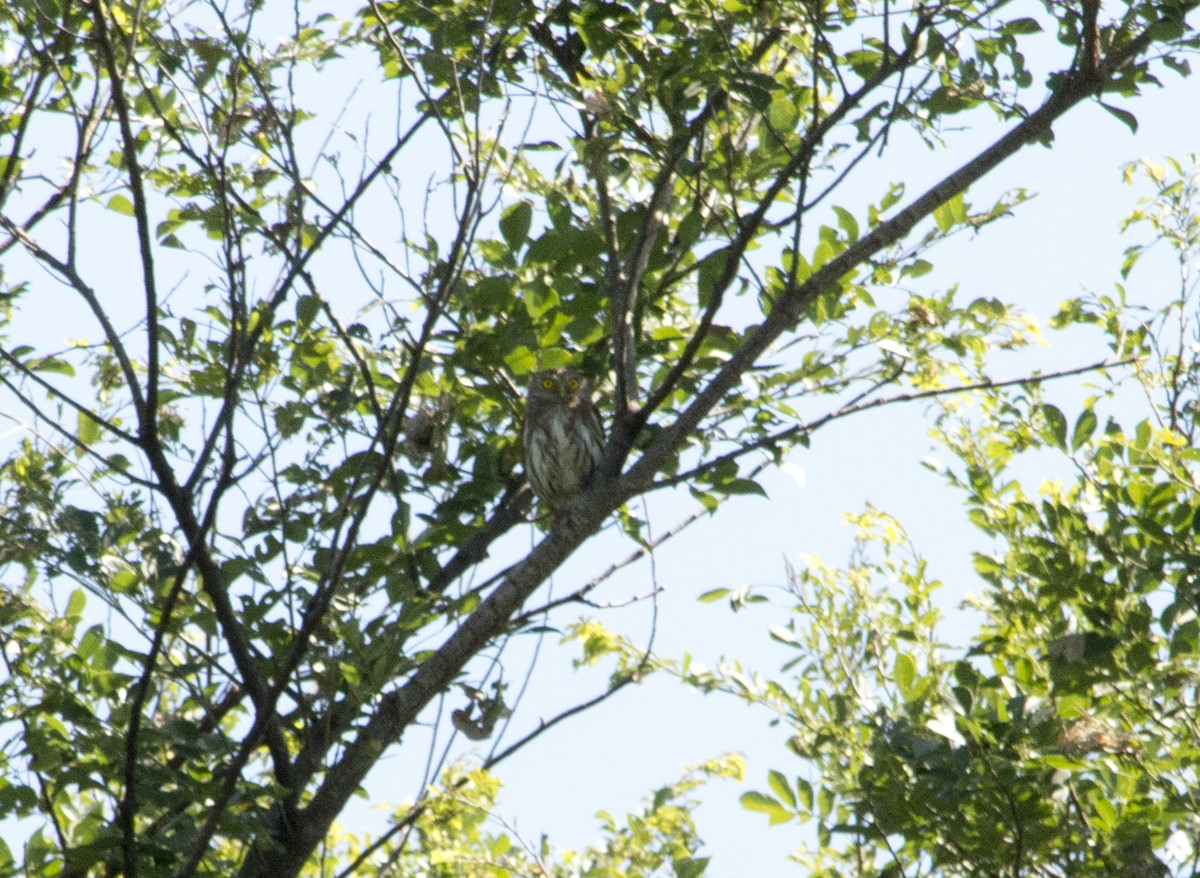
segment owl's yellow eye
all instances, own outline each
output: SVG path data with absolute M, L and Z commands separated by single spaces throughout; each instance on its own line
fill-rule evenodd
M 556 384 L 555 379 L 548 377 L 544 377 L 541 382 L 544 389 L 549 390 L 553 390 Z
M 578 389 L 580 385 L 580 379 L 576 377 L 571 377 L 568 382 L 569 389 L 574 390 Z

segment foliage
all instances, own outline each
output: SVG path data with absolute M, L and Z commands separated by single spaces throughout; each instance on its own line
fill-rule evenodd
M 788 746 L 805 768 L 770 770 L 766 790 L 745 793 L 742 805 L 778 824 L 796 820 L 814 827 L 814 841 L 795 855 L 814 875 L 960 875 L 1131 876 L 1193 875 L 1200 863 L 1200 752 L 1196 747 L 1200 698 L 1200 579 L 1200 454 L 1196 449 L 1200 370 L 1195 267 L 1200 250 L 1196 168 L 1173 161 L 1130 165 L 1128 178 L 1146 177 L 1156 190 L 1125 224 L 1150 223 L 1155 243 L 1168 244 L 1181 271 L 1177 297 L 1143 322 L 1121 293 L 1066 302 L 1060 321 L 1091 321 L 1105 330 L 1116 354 L 1138 353 L 1136 370 L 1112 374 L 1070 415 L 1046 400 L 1037 384 L 944 398 L 936 435 L 955 462 L 936 468 L 962 494 L 970 518 L 993 545 L 973 558 L 983 591 L 969 602 L 982 624 L 965 649 L 942 642 L 929 567 L 897 521 L 874 508 L 852 518 L 860 536 L 849 564 L 838 571 L 813 558 L 789 577 L 790 620 L 771 634 L 793 654 L 778 678 L 761 676 L 733 663 L 715 670 L 668 664 L 689 686 L 726 692 L 770 711 L 794 730 Z M 765 594 L 733 595 L 735 611 L 763 602 Z M 1131 246 L 1130 267 L 1148 245 Z
M 1051 142 L 1055 120 L 1092 99 L 1133 125 L 1125 107 L 1166 68 L 1186 74 L 1193 3 L 1137 1 L 1112 14 L 1089 2 L 1016 12 L 1003 2 L 918 5 L 664 2 L 450 3 L 370 2 L 365 6 L 17 0 L 0 9 L 7 64 L 0 74 L 0 388 L 9 425 L 0 459 L 0 576 L 4 655 L 0 819 L 33 824 L 19 850 L 0 848 L 0 873 L 289 876 L 317 867 L 342 842 L 332 826 L 386 752 L 438 775 L 439 733 L 486 737 L 514 712 L 520 665 L 503 659 L 515 636 L 561 629 L 604 573 L 538 605 L 529 598 L 612 515 L 641 558 L 658 539 L 627 503 L 641 494 L 684 484 L 707 513 L 732 494 L 761 492 L 753 476 L 836 417 L 969 384 L 987 386 L 986 353 L 1027 343 L 1030 326 L 1004 303 L 914 291 L 938 241 L 994 222 L 1026 198 L 1022 190 L 976 209 L 965 191 L 1025 144 Z M 569 365 L 596 377 L 609 430 L 605 457 L 590 488 L 563 517 L 536 521 L 528 551 L 517 529 L 531 511 L 519 461 L 520 386 L 532 369 Z M 994 129 L 995 143 L 931 185 L 894 144 L 916 139 L 937 150 L 965 123 Z M 633 663 L 603 694 L 571 703 L 485 758 L 488 768 L 563 719 L 639 678 Z M 1059 39 L 1043 71 L 1027 59 L 1039 31 Z
M 407 876 L 468 876 L 472 878 L 501 878 L 512 875 L 540 875 L 554 878 L 619 876 L 688 878 L 702 874 L 708 859 L 693 856 L 701 843 L 691 817 L 693 792 L 710 777 L 741 779 L 744 770 L 739 758 L 727 755 L 692 768 L 684 777 L 655 791 L 641 811 L 628 816 L 623 826 L 607 813 L 600 812 L 602 843 L 580 851 L 553 849 L 544 835 L 538 847 L 519 843 L 519 836 L 506 825 L 498 832 L 488 830 L 500 785 L 496 778 L 483 770 L 454 766 L 446 771 L 441 785 L 430 785 L 419 802 L 397 809 L 390 835 L 374 840 L 359 838 L 338 828 L 345 838 L 335 845 L 341 861 L 350 860 L 352 868 L 376 871 L 389 868 Z M 332 875 L 338 872 L 327 868 L 320 871 L 308 869 L 305 874 Z

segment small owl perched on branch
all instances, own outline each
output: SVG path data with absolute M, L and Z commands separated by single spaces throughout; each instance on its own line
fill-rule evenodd
M 603 451 L 605 438 L 598 411 L 592 401 L 590 384 L 585 376 L 573 370 L 561 368 L 532 374 L 527 396 L 523 438 L 525 470 L 534 492 L 542 504 L 555 514 L 563 512 L 589 482 Z

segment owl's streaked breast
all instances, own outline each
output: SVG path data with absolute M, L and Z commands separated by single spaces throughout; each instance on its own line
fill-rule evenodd
M 595 408 L 587 400 L 575 399 L 570 401 L 539 394 L 528 400 L 523 440 L 527 475 L 534 491 L 543 504 L 555 512 L 563 511 L 589 483 L 603 450 L 604 437 Z

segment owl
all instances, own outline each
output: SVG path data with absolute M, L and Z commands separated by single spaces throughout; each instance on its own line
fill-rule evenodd
M 533 373 L 527 394 L 523 439 L 525 471 L 534 492 L 544 507 L 556 514 L 565 510 L 589 482 L 603 451 L 605 438 L 598 411 L 592 402 L 590 386 L 587 377 L 571 369 L 559 369 Z

